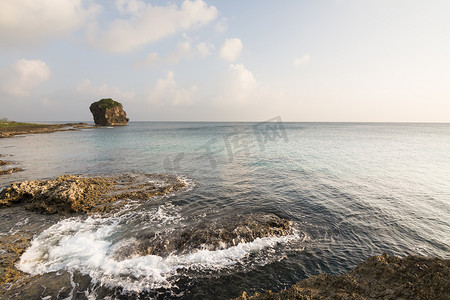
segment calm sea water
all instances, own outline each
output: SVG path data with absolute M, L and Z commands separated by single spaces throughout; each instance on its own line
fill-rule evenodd
M 147 173 L 175 173 L 188 182 L 188 188 L 168 197 L 137 206 L 111 217 L 78 217 L 66 219 L 56 216 L 48 217 L 14 208 L 0 210 L 1 235 L 21 230 L 35 233 L 35 241 L 27 252 L 28 262 L 21 263 L 20 268 L 32 274 L 48 276 L 57 271 L 69 271 L 75 281 L 82 277 L 84 284 L 73 282 L 66 287 L 75 299 L 112 297 L 117 298 L 135 295 L 164 298 L 229 298 L 238 296 L 245 290 L 250 293 L 267 289 L 280 290 L 311 275 L 322 273 L 342 274 L 367 257 L 385 252 L 401 256 L 412 254 L 450 258 L 450 124 L 282 123 L 279 118 L 263 123 L 175 123 L 131 122 L 128 126 L 24 136 L 0 140 L 0 152 L 27 171 L 0 177 L 0 187 L 27 179 L 49 179 L 64 174 L 108 175 L 126 172 Z M 218 251 L 206 251 L 165 258 L 151 256 L 122 260 L 113 255 L 115 249 L 141 231 L 152 230 L 167 236 L 177 229 L 194 225 L 203 220 L 215 220 L 225 216 L 251 212 L 272 212 L 293 221 L 295 233 L 287 238 L 268 238 Z

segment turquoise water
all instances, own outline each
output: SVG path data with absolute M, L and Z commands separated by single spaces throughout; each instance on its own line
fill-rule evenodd
M 324 272 L 342 274 L 367 257 L 385 252 L 401 256 L 412 254 L 450 258 L 450 124 L 282 123 L 280 118 L 264 123 L 174 123 L 130 122 L 128 126 L 24 136 L 0 140 L 0 152 L 27 171 L 0 177 L 0 186 L 4 187 L 15 181 L 53 178 L 63 174 L 105 175 L 125 172 L 162 173 L 175 173 L 189 183 L 188 189 L 157 202 L 140 206 L 113 218 L 72 218 L 68 220 L 55 219 L 46 226 L 41 217 L 27 212 L 25 226 L 16 223 L 25 216 L 9 209 L 0 210 L 2 234 L 31 225 L 41 229 L 36 236 L 36 246 L 33 251 L 50 253 L 53 247 L 63 252 L 76 247 L 75 252 L 54 261 L 49 258 L 36 265 L 23 267 L 30 273 L 46 275 L 53 271 L 64 270 L 90 275 L 91 282 L 86 289 L 94 297 L 101 298 L 107 295 L 119 298 L 135 295 L 164 298 L 229 298 L 238 296 L 245 290 L 250 293 L 267 289 L 280 290 L 308 276 Z M 292 221 L 296 232 L 285 240 L 267 240 L 227 251 L 203 253 L 202 259 L 195 256 L 177 257 L 170 261 L 147 258 L 133 261 L 133 268 L 112 260 L 109 254 L 115 246 L 138 232 L 152 229 L 167 235 L 175 228 L 190 226 L 206 219 L 213 220 L 238 213 L 273 212 Z M 107 272 L 106 265 L 123 271 L 113 274 Z M 84 263 L 95 258 L 101 263 Z M 84 243 L 91 243 L 89 248 L 80 247 Z

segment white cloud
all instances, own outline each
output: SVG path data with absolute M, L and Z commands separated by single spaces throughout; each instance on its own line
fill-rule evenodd
M 215 48 L 215 46 L 211 43 L 201 42 L 196 45 L 196 47 L 201 57 L 204 58 L 212 54 L 212 50 L 216 49 Z
M 144 60 L 135 62 L 134 65 L 135 67 L 148 66 L 156 66 L 167 63 L 168 64 L 175 64 L 179 62 L 184 59 L 190 59 L 194 57 L 204 58 L 211 54 L 211 51 L 215 48 L 213 44 L 209 43 L 202 42 L 193 47 L 190 40 L 186 40 L 178 43 L 175 49 L 162 56 L 157 53 L 153 52 L 148 54 Z
M 138 14 L 146 9 L 146 5 L 144 1 L 136 0 L 116 0 L 116 7 L 121 14 Z
M 215 28 L 216 32 L 220 33 L 224 33 L 227 29 L 228 27 L 227 23 L 228 19 L 226 18 L 222 18 L 222 19 L 218 21 L 215 25 Z
M 166 78 L 160 78 L 150 92 L 148 96 L 148 100 L 150 103 L 157 104 L 159 103 L 164 104 L 168 103 L 174 106 L 183 105 L 189 105 L 193 103 L 193 97 L 198 91 L 196 84 L 188 88 L 183 88 L 178 85 L 175 80 L 173 71 L 168 71 Z
M 230 64 L 223 80 L 221 80 L 221 88 L 220 88 L 222 96 L 218 98 L 220 102 L 230 106 L 230 103 L 235 104 L 256 103 L 266 99 L 280 97 L 282 92 L 275 92 L 269 87 L 257 81 L 251 71 L 241 64 Z
M 226 94 L 228 99 L 233 102 L 237 102 L 241 103 L 250 100 L 256 97 L 259 89 L 259 85 L 252 73 L 241 64 L 230 64 L 227 75 L 227 80 L 224 80 L 227 84 L 226 90 L 228 91 Z
M 301 58 L 295 58 L 293 62 L 293 65 L 297 67 L 302 65 L 305 64 L 311 60 L 310 56 L 307 54 L 306 54 Z
M 176 63 L 183 59 L 184 58 L 189 58 L 192 56 L 192 52 L 193 50 L 190 42 L 189 41 L 185 41 L 177 44 L 177 47 L 172 51 L 167 54 L 165 58 L 169 63 Z
M 101 6 L 92 4 L 86 7 L 81 0 L 42 0 L 38 1 L 28 0 L 0 0 L 0 45 L 5 46 L 28 45 L 36 43 L 46 39 L 64 35 L 81 27 L 85 21 L 94 16 L 100 11 Z
M 89 79 L 83 79 L 77 86 L 77 91 L 79 94 L 88 96 L 94 98 L 98 99 L 103 98 L 112 98 L 118 101 L 122 101 L 124 100 L 129 101 L 135 96 L 135 92 L 133 90 L 129 91 L 123 91 L 117 87 L 104 84 L 98 86 L 94 86 Z
M 243 46 L 241 40 L 238 38 L 233 38 L 229 39 L 226 39 L 220 50 L 220 57 L 226 60 L 231 61 L 235 61 L 240 54 L 242 50 Z
M 105 32 L 100 32 L 98 26 L 91 27 L 89 34 L 90 41 L 93 45 L 110 52 L 118 52 L 120 53 L 129 52 L 139 47 L 174 34 L 178 32 L 207 24 L 217 18 L 218 12 L 214 6 L 209 6 L 202 0 L 185 0 L 180 7 L 174 4 L 166 6 L 154 6 L 138 0 L 118 0 L 116 3 L 119 12 L 128 16 L 128 18 L 122 18 L 113 20 Z
M 6 72 L 6 76 L 2 85 L 2 90 L 6 93 L 12 96 L 26 96 L 30 94 L 31 90 L 35 88 L 45 81 L 49 79 L 50 75 L 50 69 L 47 64 L 43 61 L 39 60 L 32 60 L 20 59 L 14 64 L 9 72 Z
M 169 52 L 165 56 L 161 56 L 157 53 L 149 53 L 146 57 L 143 63 L 140 63 L 141 65 L 154 66 L 164 63 L 168 63 L 173 64 L 177 63 L 183 59 L 187 58 L 191 58 L 193 55 L 193 50 L 190 41 L 184 41 L 178 43 L 175 49 Z

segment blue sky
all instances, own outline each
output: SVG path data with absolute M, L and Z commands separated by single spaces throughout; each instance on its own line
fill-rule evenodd
M 1 0 L 0 8 L 0 116 L 15 120 L 44 121 L 92 120 L 88 104 L 108 96 L 122 103 L 132 121 L 261 121 L 280 115 L 284 121 L 450 122 L 450 1 L 353 1 L 348 0 L 310 1 L 223 1 L 193 0 L 179 1 L 103 0 Z

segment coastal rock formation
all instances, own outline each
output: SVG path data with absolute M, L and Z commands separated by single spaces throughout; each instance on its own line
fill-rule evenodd
M 11 169 L 1 170 L 0 171 L 0 175 L 12 174 L 13 173 L 24 171 L 24 169 L 20 168 L 9 168 Z
M 102 99 L 98 101 L 91 104 L 90 106 L 90 110 L 93 115 L 94 121 L 96 125 L 108 126 L 111 125 L 126 125 L 129 120 L 126 115 L 126 113 L 123 109 L 122 104 L 109 98 L 105 99 Z
M 32 236 L 26 233 L 15 233 L 11 235 L 4 235 L 0 236 L 0 286 L 6 283 L 15 282 L 16 280 L 25 274 L 15 268 L 15 264 L 28 246 L 29 247 Z
M 5 138 L 12 137 L 16 135 L 30 134 L 49 133 L 60 131 L 77 130 L 85 128 L 89 128 L 87 123 L 77 123 L 55 124 L 45 124 L 23 123 L 9 122 L 7 126 L 0 127 L 0 138 Z
M 8 165 L 12 163 L 10 161 L 6 161 L 0 160 L 0 166 Z
M 37 211 L 49 214 L 58 213 L 89 213 L 87 212 L 99 213 L 108 212 L 120 208 L 127 204 L 132 200 L 144 201 L 154 196 L 163 195 L 176 191 L 185 186 L 185 183 L 175 176 L 166 176 L 154 174 L 126 174 L 110 177 L 85 177 L 70 175 L 64 175 L 52 180 L 34 181 L 26 181 L 14 183 L 9 187 L 4 189 L 0 192 L 0 207 L 5 207 L 20 203 L 25 203 L 25 208 L 32 211 Z
M 195 226 L 173 231 L 170 235 L 164 236 L 149 233 L 136 237 L 136 241 L 119 249 L 118 256 L 123 257 L 130 257 L 136 255 L 153 255 L 166 256 L 172 254 L 181 254 L 189 252 L 195 249 L 200 249 L 215 250 L 224 249 L 245 242 L 250 242 L 256 239 L 271 236 L 284 236 L 292 234 L 291 222 L 274 214 L 254 213 L 243 215 L 237 215 L 212 221 L 207 221 L 201 222 Z
M 25 170 L 21 168 L 12 167 L 14 168 L 4 169 L 0 169 L 0 175 L 4 175 L 13 173 L 23 171 Z M 10 161 L 6 161 L 0 160 L 0 167 L 2 167 L 7 165 L 11 165 L 13 163 Z M 0 156 L 1 157 L 2 157 L 1 153 Z
M 238 300 L 260 300 L 293 299 L 311 300 L 320 299 L 407 299 L 415 300 L 436 299 L 450 299 L 450 260 L 446 259 L 430 258 L 415 256 L 410 256 L 403 258 L 388 256 L 385 252 L 383 255 L 371 257 L 346 274 L 336 276 L 324 274 L 314 276 L 299 282 L 288 289 L 279 293 L 267 292 L 250 296 L 245 292 Z

